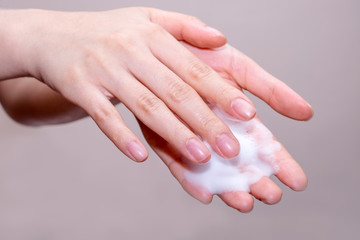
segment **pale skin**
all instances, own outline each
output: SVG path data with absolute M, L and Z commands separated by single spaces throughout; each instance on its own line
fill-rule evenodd
M 99 127 L 120 150 L 135 161 L 144 161 L 147 157 L 147 150 L 137 137 L 125 124 L 115 107 L 108 100 L 115 97 L 124 104 L 144 123 L 178 149 L 182 154 L 195 163 L 202 163 L 209 160 L 211 153 L 191 128 L 210 143 L 211 147 L 220 155 L 226 158 L 236 156 L 240 150 L 240 145 L 228 127 L 212 113 L 202 98 L 216 101 L 215 89 L 228 92 L 227 97 L 215 102 L 239 118 L 248 119 L 254 116 L 255 110 L 252 104 L 240 90 L 222 81 L 220 76 L 181 45 L 177 40 L 182 40 L 198 47 L 210 48 L 224 45 L 227 39 L 219 32 L 207 26 L 195 18 L 180 14 L 145 8 L 128 8 L 104 12 L 84 12 L 70 13 L 33 10 L 11 11 L 2 11 L 0 15 L 0 53 L 0 79 L 7 79 L 22 76 L 31 76 L 42 81 L 69 100 L 82 108 L 92 117 Z M 209 127 L 214 131 L 208 132 Z
M 202 202 L 209 203 L 213 196 L 207 191 L 191 184 L 184 179 L 184 168 L 178 157 L 183 156 L 196 163 L 201 163 L 210 159 L 210 153 L 199 139 L 196 134 L 205 139 L 218 154 L 226 158 L 237 155 L 240 150 L 239 144 L 226 125 L 213 114 L 203 99 L 213 102 L 238 119 L 247 120 L 255 117 L 255 110 L 250 100 L 243 94 L 242 89 L 246 89 L 269 104 L 273 109 L 284 115 L 297 120 L 309 120 L 312 116 L 313 112 L 310 106 L 297 94 L 283 83 L 266 72 L 250 59 L 229 45 L 225 45 L 226 39 L 222 34 L 208 28 L 198 20 L 187 16 L 153 9 L 133 8 L 100 13 L 57 13 L 32 10 L 25 13 L 47 18 L 46 23 L 30 22 L 31 34 L 21 26 L 15 25 L 20 33 L 30 36 L 24 48 L 14 33 L 11 38 L 1 38 L 1 42 L 16 44 L 17 52 L 10 54 L 8 60 L 0 55 L 0 62 L 5 62 L 0 67 L 0 80 L 12 79 L 0 83 L 0 99 L 6 111 L 17 121 L 32 125 L 54 124 L 68 122 L 90 115 L 102 130 L 124 154 L 137 161 L 144 161 L 148 155 L 145 147 L 125 124 L 111 102 L 119 101 L 125 104 L 138 118 L 147 141 L 168 167 L 187 192 Z M 268 178 L 264 178 L 252 185 L 250 193 L 236 192 L 220 194 L 224 202 L 242 212 L 249 212 L 253 206 L 253 199 L 250 194 L 268 204 L 273 204 L 279 201 L 282 193 L 279 187 Z M 301 168 L 283 147 L 277 155 L 278 172 L 276 176 L 286 185 L 295 190 L 302 190 L 306 187 L 307 179 Z M 24 16 L 0 12 L 0 24 L 6 14 L 20 18 Z M 246 101 L 238 105 L 234 102 L 239 99 Z M 28 75 L 32 78 L 14 78 Z M 33 79 L 39 79 L 47 85 Z M 4 51 L 10 51 L 8 46 Z

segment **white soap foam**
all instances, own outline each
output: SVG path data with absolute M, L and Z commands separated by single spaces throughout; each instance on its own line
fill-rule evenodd
M 235 136 L 239 141 L 241 150 L 239 155 L 232 159 L 224 159 L 215 153 L 205 141 L 205 143 L 211 151 L 211 158 L 209 162 L 201 165 L 196 165 L 186 161 L 188 168 L 185 173 L 185 178 L 193 184 L 199 186 L 203 187 L 213 194 L 219 194 L 224 192 L 237 191 L 245 191 L 249 192 L 251 184 L 256 183 L 262 176 L 269 176 L 273 174 L 277 171 L 277 167 L 274 161 L 275 153 L 281 149 L 281 145 L 273 139 L 273 135 L 259 120 L 255 119 L 248 121 L 240 121 L 226 114 L 217 107 L 213 107 L 214 113 L 227 124 Z

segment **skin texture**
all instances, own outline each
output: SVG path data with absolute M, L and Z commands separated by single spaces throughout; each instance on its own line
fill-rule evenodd
M 313 111 L 309 104 L 291 89 L 262 69 L 249 58 L 229 45 L 213 49 L 196 48 L 186 43 L 181 43 L 203 62 L 212 68 L 222 77 L 222 81 L 238 89 L 246 89 L 266 102 L 279 113 L 296 120 L 307 120 L 312 117 Z M 33 79 L 23 78 L 0 83 L 0 95 L 2 103 L 7 112 L 16 120 L 23 123 L 36 125 L 64 123 L 86 116 L 85 112 L 45 85 Z M 140 126 L 149 144 L 164 162 L 174 176 L 188 193 L 203 203 L 210 203 L 213 196 L 205 189 L 194 186 L 184 178 L 184 167 L 181 161 L 181 152 L 169 142 L 138 119 Z M 249 212 L 253 207 L 254 197 L 268 204 L 274 204 L 281 200 L 282 193 L 279 187 L 268 177 L 264 177 L 250 187 L 250 193 L 244 192 L 231 192 L 220 194 L 220 198 L 228 205 L 242 212 Z M 290 155 L 283 146 L 281 151 L 277 153 L 276 160 L 279 170 L 276 175 L 285 185 L 296 191 L 304 190 L 307 184 L 307 178 L 300 166 Z M 212 99 L 221 98 L 220 94 L 215 94 Z M 14 92 L 9 94 L 10 90 Z
M 118 112 L 109 100 L 116 98 L 128 107 L 138 119 L 163 138 L 195 164 L 209 161 L 210 153 L 198 136 L 206 140 L 217 153 L 225 158 L 235 157 L 240 151 L 240 145 L 227 126 L 212 112 L 203 99 L 207 99 L 219 105 L 236 117 L 244 120 L 252 118 L 255 114 L 255 108 L 241 90 L 222 80 L 221 76 L 184 47 L 179 41 L 183 41 L 199 48 L 213 48 L 223 46 L 227 39 L 220 33 L 193 17 L 149 8 L 127 8 L 103 12 L 58 12 L 34 10 L 0 11 L 0 23 L 6 20 L 6 25 L 0 24 L 0 51 L 4 53 L 0 57 L 0 79 L 9 79 L 21 76 L 31 76 L 43 82 L 63 96 L 69 101 L 81 107 L 96 123 L 99 127 L 116 146 L 129 157 L 136 161 L 144 161 L 147 157 L 147 150 L 137 137 L 126 125 Z M 227 98 L 219 98 L 219 91 L 226 94 Z M 234 104 L 235 100 L 242 100 L 240 106 Z

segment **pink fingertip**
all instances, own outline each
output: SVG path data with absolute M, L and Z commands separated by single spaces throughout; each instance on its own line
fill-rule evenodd
M 133 141 L 128 144 L 127 149 L 132 159 L 138 162 L 142 162 L 142 161 L 146 160 L 147 156 L 147 152 L 144 146 L 135 141 Z
M 231 104 L 231 106 L 233 110 L 240 119 L 241 120 L 249 120 L 253 118 L 256 112 L 254 106 L 252 105 L 248 102 L 243 99 L 238 98 L 240 99 L 235 99 Z
M 217 145 L 223 156 L 227 158 L 232 158 L 238 155 L 239 153 L 239 145 L 236 141 L 236 140 L 231 137 L 227 134 L 223 134 L 219 136 L 218 136 L 216 140 Z
M 208 161 L 210 157 L 210 153 L 209 151 L 203 143 L 195 139 L 191 139 L 187 141 L 186 146 L 187 149 L 190 154 L 195 162 L 200 163 L 204 163 Z

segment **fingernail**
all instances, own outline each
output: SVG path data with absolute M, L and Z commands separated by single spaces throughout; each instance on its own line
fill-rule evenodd
M 228 158 L 231 158 L 237 156 L 239 153 L 239 144 L 232 138 L 228 135 L 227 134 L 223 134 L 219 136 L 218 136 L 216 140 L 217 145 L 219 149 L 224 156 Z
M 217 36 L 223 36 L 223 34 L 218 30 L 209 26 L 206 26 L 207 31 Z
M 133 160 L 140 162 L 145 160 L 147 156 L 147 152 L 145 148 L 141 145 L 135 141 L 128 143 L 127 149 L 131 156 Z
M 195 139 L 191 139 L 187 141 L 186 146 L 187 149 L 190 154 L 196 162 L 202 163 L 206 161 L 208 159 L 209 155 L 209 151 L 203 143 Z
M 243 99 L 238 98 L 240 99 L 235 99 L 231 104 L 231 106 L 233 110 L 241 120 L 248 120 L 252 119 L 256 112 L 256 111 L 253 105 Z

